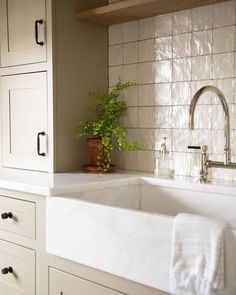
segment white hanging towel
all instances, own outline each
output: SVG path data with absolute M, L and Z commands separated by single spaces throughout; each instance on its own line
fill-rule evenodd
M 180 292 L 186 291 L 192 295 L 210 295 L 212 289 L 219 290 L 224 288 L 224 230 L 226 227 L 226 223 L 212 218 L 189 214 L 180 214 L 175 217 L 174 224 L 172 254 L 170 274 L 170 282 L 171 292 L 174 294 L 184 294 Z

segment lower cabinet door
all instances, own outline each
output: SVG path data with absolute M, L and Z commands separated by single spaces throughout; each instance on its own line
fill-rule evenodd
M 35 295 L 35 251 L 10 243 L 0 240 L 0 295 Z
M 50 272 L 49 277 L 50 275 L 49 284 L 49 295 L 118 295 L 122 293 L 120 293 L 97 284 L 77 277 L 63 272 L 52 268 L 50 268 Z

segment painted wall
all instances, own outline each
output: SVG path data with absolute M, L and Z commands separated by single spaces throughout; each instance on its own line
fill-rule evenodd
M 214 85 L 221 89 L 225 95 L 228 102 L 231 116 L 231 136 L 233 160 L 236 161 L 236 86 L 235 79 L 236 75 L 235 58 L 235 21 L 236 1 L 228 1 L 222 3 L 139 20 L 110 26 L 109 31 L 109 84 L 111 88 L 120 79 L 124 81 L 136 81 L 138 85 L 129 90 L 124 96 L 128 106 L 127 116 L 124 121 L 124 126 L 128 128 L 128 139 L 140 141 L 146 145 L 145 150 L 132 153 L 124 152 L 116 152 L 116 159 L 120 164 L 120 168 L 142 171 L 155 171 L 155 159 L 164 135 L 168 138 L 168 145 L 175 159 L 175 170 L 178 175 L 197 176 L 199 172 L 199 162 L 200 154 L 187 150 L 188 145 L 199 145 L 208 144 L 211 159 L 223 160 L 224 132 L 223 112 L 219 100 L 213 95 L 209 93 L 202 97 L 195 113 L 195 131 L 188 131 L 188 110 L 191 99 L 197 90 L 204 85 Z M 212 177 L 217 178 L 236 179 L 236 170 L 212 169 Z

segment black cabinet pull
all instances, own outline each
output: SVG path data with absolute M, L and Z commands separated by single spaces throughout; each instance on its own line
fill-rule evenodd
M 40 138 L 41 136 L 45 136 L 47 134 L 44 132 L 40 132 L 39 134 L 38 132 L 37 139 L 37 152 L 39 156 L 41 156 L 45 157 L 46 155 L 46 153 L 41 153 L 40 150 Z
M 38 25 L 41 24 L 39 25 L 43 24 L 43 20 L 41 18 L 40 20 L 36 20 L 35 23 L 35 38 L 36 44 L 40 45 L 41 46 L 45 45 L 44 44 L 44 42 L 39 42 L 38 39 Z
M 6 212 L 1 214 L 1 218 L 4 219 L 13 218 L 13 216 L 12 212 L 7 212 L 9 213 Z
M 11 267 L 7 267 L 2 269 L 2 274 L 5 275 L 9 273 L 13 273 L 13 268 Z

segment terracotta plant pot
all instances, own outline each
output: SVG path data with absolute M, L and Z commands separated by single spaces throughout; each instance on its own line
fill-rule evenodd
M 88 138 L 87 141 L 87 146 L 89 157 L 89 163 L 88 165 L 84 165 L 84 168 L 86 172 L 100 172 L 99 169 L 99 168 L 97 165 L 97 158 L 99 154 L 99 145 L 103 144 L 102 143 L 102 140 L 99 138 Z M 115 170 L 115 165 L 111 165 L 107 172 L 114 172 Z M 106 154 L 107 153 L 103 152 L 103 157 L 100 161 L 101 163 L 105 162 L 106 158 Z
M 102 143 L 102 140 L 98 138 L 88 138 L 87 141 L 87 145 L 89 157 L 89 164 L 95 166 L 97 166 L 97 159 L 99 152 L 99 145 L 103 144 Z M 103 153 L 103 160 L 102 158 L 101 163 L 102 161 L 103 163 L 106 158 L 106 156 L 104 152 Z

